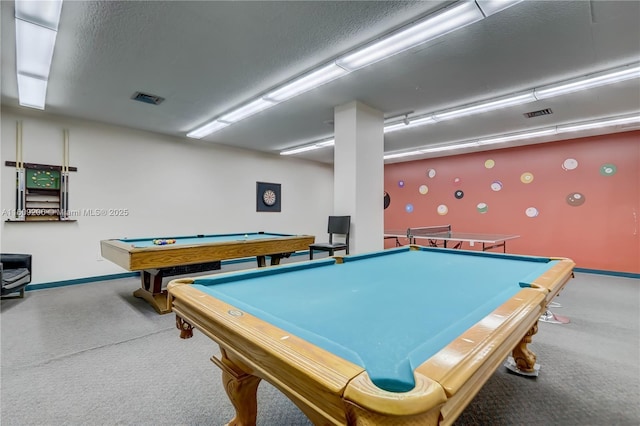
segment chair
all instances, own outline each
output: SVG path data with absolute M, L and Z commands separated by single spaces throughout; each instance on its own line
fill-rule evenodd
M 0 255 L 0 267 L 1 289 L 0 297 L 4 298 L 8 298 L 11 294 L 20 292 L 18 296 L 14 295 L 9 297 L 15 297 L 24 298 L 25 288 L 31 281 L 32 265 L 32 256 L 29 254 L 8 254 L 4 253 Z
M 349 254 L 349 243 L 350 223 L 351 221 L 350 216 L 329 216 L 328 224 L 329 242 L 327 243 L 314 243 L 309 246 L 309 250 L 310 260 L 312 260 L 314 251 L 328 251 L 330 256 L 333 256 L 335 251 L 346 250 L 346 254 Z M 334 242 L 334 236 L 337 235 L 344 236 L 344 242 Z

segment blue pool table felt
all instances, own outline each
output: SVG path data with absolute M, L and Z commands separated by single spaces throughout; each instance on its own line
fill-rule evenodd
M 408 391 L 414 387 L 414 369 L 513 296 L 557 262 L 546 258 L 423 248 L 414 251 L 404 247 L 368 255 L 346 256 L 344 264 L 336 264 L 333 258 L 205 279 L 196 279 L 194 283 L 200 290 L 350 361 L 366 369 L 373 382 L 380 388 L 395 392 Z

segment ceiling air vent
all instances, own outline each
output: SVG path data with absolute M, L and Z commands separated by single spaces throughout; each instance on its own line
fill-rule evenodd
M 132 95 L 131 99 L 141 102 L 149 104 L 157 105 L 164 101 L 164 98 L 155 95 L 147 94 L 140 92 L 136 92 Z
M 551 109 L 547 108 L 547 109 L 540 110 L 526 113 L 522 114 L 527 118 L 530 118 L 553 114 L 553 112 Z

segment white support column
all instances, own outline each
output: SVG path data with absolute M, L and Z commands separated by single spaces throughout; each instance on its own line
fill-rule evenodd
M 334 111 L 335 126 L 334 167 L 334 215 L 351 215 L 351 227 L 350 254 L 374 251 L 383 249 L 384 218 L 383 214 L 384 144 L 384 117 L 382 113 L 358 101 L 354 101 L 347 104 L 336 107 Z

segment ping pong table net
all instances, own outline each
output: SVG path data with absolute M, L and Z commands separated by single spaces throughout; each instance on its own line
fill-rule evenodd
M 427 239 L 428 246 L 435 247 L 444 246 L 444 243 L 438 241 L 437 236 L 448 237 L 451 235 L 451 225 L 443 225 L 441 226 L 433 226 L 410 228 L 407 229 L 407 237 L 411 244 L 418 244 L 417 241 L 418 238 L 423 238 Z

